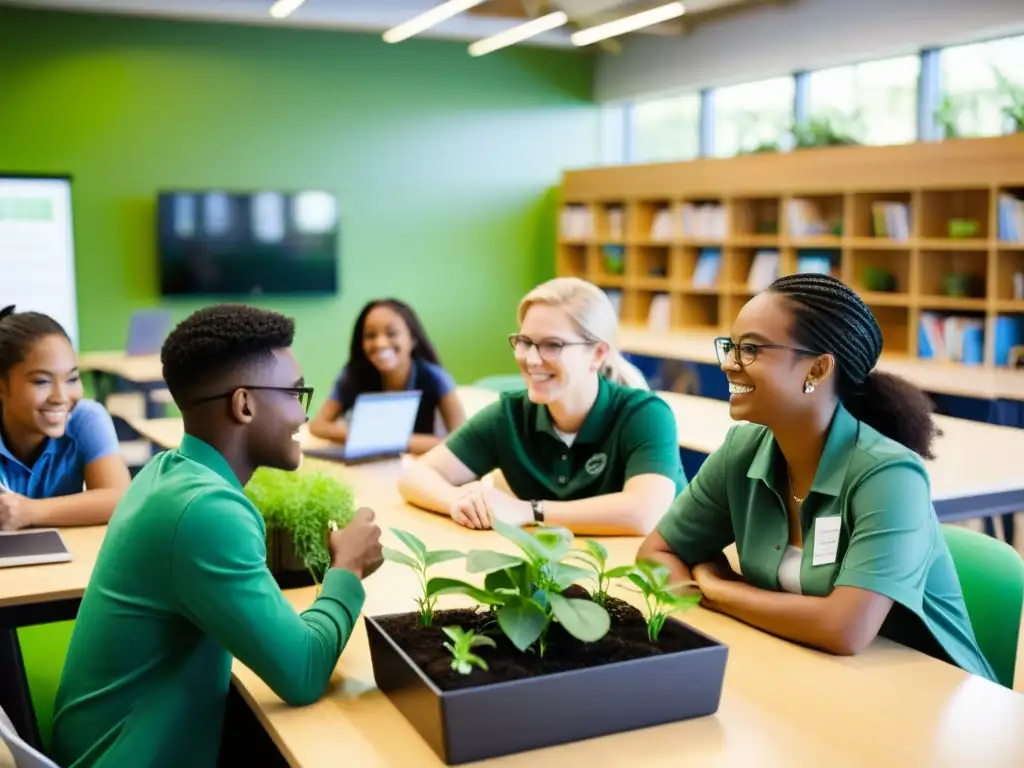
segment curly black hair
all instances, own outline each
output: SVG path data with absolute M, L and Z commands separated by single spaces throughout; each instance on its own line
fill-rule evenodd
M 855 292 L 841 281 L 828 275 L 803 273 L 780 277 L 766 290 L 785 297 L 793 307 L 794 322 L 792 332 L 796 341 L 805 348 L 820 354 L 829 353 L 835 358 L 837 379 L 836 392 L 839 399 L 854 417 L 926 458 L 934 458 L 931 448 L 934 437 L 941 434 L 933 420 L 934 404 L 926 394 L 904 379 L 874 369 L 883 347 L 882 332 L 871 310 Z
M 276 312 L 256 308 L 242 304 L 217 304 L 196 311 L 175 327 L 164 342 L 161 352 L 161 358 L 164 380 L 176 404 L 180 407 L 213 382 L 218 382 L 240 369 L 249 367 L 271 357 L 274 349 L 290 347 L 293 343 L 295 328 L 294 320 Z
M 31 311 L 19 313 L 15 313 L 15 305 L 11 305 L 0 310 L 0 377 L 6 376 L 14 366 L 23 361 L 36 341 L 47 336 L 59 335 L 71 341 L 61 324 L 46 314 Z

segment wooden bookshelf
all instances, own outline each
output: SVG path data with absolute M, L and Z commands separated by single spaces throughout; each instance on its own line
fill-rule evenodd
M 561 192 L 562 213 L 557 246 L 556 274 L 581 276 L 616 294 L 623 325 L 661 331 L 726 332 L 741 306 L 776 274 L 826 270 L 855 288 L 870 306 L 884 331 L 886 355 L 993 366 L 1004 362 L 1010 325 L 1024 335 L 1024 135 L 889 147 L 844 147 L 653 165 L 608 167 L 565 172 Z

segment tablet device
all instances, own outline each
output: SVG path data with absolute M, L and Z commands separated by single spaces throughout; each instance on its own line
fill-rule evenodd
M 407 450 L 413 432 L 422 394 L 419 390 L 397 392 L 362 393 L 356 398 L 349 421 L 348 438 L 344 444 L 328 448 L 309 449 L 305 451 L 307 455 L 350 463 L 397 457 Z
M 64 562 L 70 561 L 72 557 L 57 529 L 26 529 L 17 531 L 0 532 L 0 567 L 9 567 Z

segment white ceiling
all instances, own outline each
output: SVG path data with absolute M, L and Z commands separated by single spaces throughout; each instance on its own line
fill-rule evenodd
M 273 25 L 343 29 L 365 32 L 382 32 L 437 5 L 441 0 L 308 0 L 288 18 L 279 20 L 272 18 L 268 12 L 273 0 L 0 0 L 0 4 L 82 11 Z M 438 25 L 421 36 L 428 37 L 474 40 L 494 34 L 519 22 L 501 18 L 477 17 L 463 13 Z M 536 45 L 569 47 L 569 28 L 538 35 L 529 42 Z M 573 0 L 565 5 L 609 6 L 609 0 Z M 619 4 L 623 0 L 612 0 L 611 5 Z

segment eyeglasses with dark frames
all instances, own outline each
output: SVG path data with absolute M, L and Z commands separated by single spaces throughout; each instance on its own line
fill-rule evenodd
M 546 362 L 555 362 L 559 357 L 566 346 L 591 346 L 597 343 L 593 341 L 566 341 L 559 339 L 546 339 L 536 342 L 523 335 L 514 333 L 509 335 L 509 342 L 515 353 L 524 357 L 528 354 L 531 347 L 536 347 L 542 360 Z
M 191 402 L 185 407 L 189 407 L 216 400 L 230 397 L 239 389 L 274 391 L 290 393 L 297 397 L 307 415 L 314 390 L 312 387 L 296 387 L 256 386 L 240 385 L 226 392 L 201 398 Z
M 757 357 L 761 349 L 786 349 L 802 355 L 818 356 L 820 353 L 783 344 L 743 342 L 736 343 L 727 337 L 717 337 L 714 341 L 718 361 L 720 365 L 724 363 L 727 357 L 731 355 L 739 365 L 744 366 L 751 364 Z

